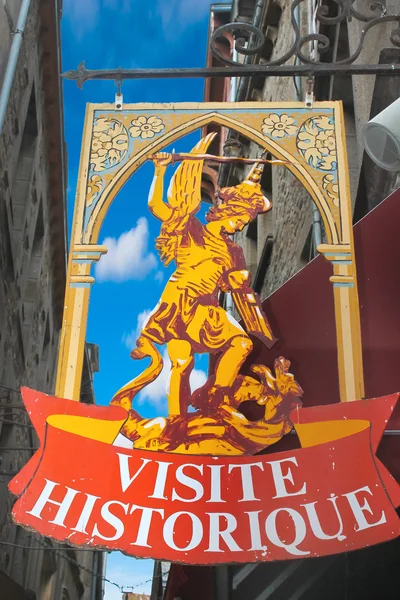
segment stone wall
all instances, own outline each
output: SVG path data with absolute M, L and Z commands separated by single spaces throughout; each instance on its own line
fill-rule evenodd
M 44 39 L 46 28 L 58 26 L 58 22 L 44 24 L 42 17 L 47 5 L 58 18 L 56 1 L 41 4 L 38 0 L 32 0 L 8 105 L 6 118 L 0 138 L 0 569 L 23 588 L 36 593 L 37 600 L 61 600 L 65 587 L 71 600 L 82 598 L 89 600 L 93 577 L 51 551 L 28 550 L 29 546 L 37 547 L 38 543 L 23 528 L 15 527 L 11 520 L 11 508 L 15 500 L 8 492 L 7 483 L 31 457 L 38 441 L 17 391 L 22 384 L 49 393 L 54 392 L 57 354 L 61 322 L 62 299 L 59 289 L 64 287 L 66 263 L 65 248 L 65 187 L 62 178 L 56 179 L 52 176 L 52 163 L 63 150 L 59 142 L 63 135 L 60 123 L 61 107 L 58 103 L 58 132 L 49 114 L 47 100 L 51 83 L 42 70 L 42 56 L 46 50 Z M 0 4 L 0 85 L 6 66 L 12 37 L 11 33 L 16 23 L 20 2 L 8 0 Z M 93 562 L 93 553 L 77 553 L 69 551 L 68 555 L 90 569 Z M 53 48 L 53 60 L 57 61 L 57 48 Z M 59 85 L 58 74 L 54 89 Z
M 260 294 L 262 298 L 267 297 L 298 271 L 305 263 L 301 256 L 308 235 L 310 231 L 312 221 L 311 206 L 311 198 L 297 179 L 292 174 L 282 167 L 273 168 L 272 186 L 274 191 L 272 197 L 273 201 L 274 221 L 273 246 L 270 264 Z M 264 238 L 260 236 L 260 247 Z
M 303 266 L 301 255 L 312 224 L 312 201 L 310 196 L 300 183 L 289 170 L 283 167 L 272 167 L 271 171 L 270 190 L 273 207 L 270 218 L 273 222 L 273 247 L 267 274 L 262 286 L 260 294 L 262 298 L 266 297 L 279 287 Z M 270 60 L 274 60 L 287 52 L 293 41 L 293 33 L 290 20 L 290 2 L 286 0 L 277 3 L 282 10 L 279 20 L 272 30 L 267 23 L 267 34 L 274 44 Z M 262 97 L 262 101 L 283 101 L 298 100 L 294 80 L 290 78 L 271 78 L 265 82 Z M 261 217 L 258 229 L 258 253 L 259 257 L 265 240 Z
M 312 211 L 313 204 L 309 194 L 289 171 L 282 167 L 272 167 L 270 174 L 263 182 L 266 195 L 272 200 L 273 208 L 270 213 L 258 217 L 256 240 L 252 226 L 236 236 L 236 241 L 243 247 L 253 278 L 257 270 L 268 235 L 273 237 L 273 245 L 265 278 L 259 289 L 262 298 L 268 296 L 304 266 L 315 255 L 315 245 L 311 244 L 313 216 Z M 375 77 L 360 76 L 335 78 L 331 99 L 343 99 L 344 107 L 351 190 L 353 210 L 357 202 L 359 218 L 399 186 L 398 178 L 371 165 L 364 153 L 361 138 L 362 126 L 370 117 L 373 94 L 381 93 L 380 85 L 375 86 Z M 284 55 L 293 43 L 293 32 L 290 17 L 291 0 L 267 0 L 267 10 L 263 28 L 268 41 L 268 52 L 259 59 L 260 63 L 272 61 Z M 278 78 L 267 78 L 260 86 L 260 80 L 252 80 L 245 99 L 263 101 L 293 101 L 304 98 L 305 81 L 284 77 Z M 395 26 L 382 25 L 368 34 L 360 62 L 378 64 L 381 50 L 389 44 L 389 33 Z M 359 42 L 362 25 L 353 20 L 341 35 L 339 51 L 346 52 L 347 38 L 351 53 Z M 327 93 L 328 85 L 325 79 L 324 85 L 316 84 L 316 100 L 329 100 Z M 300 24 L 304 35 L 307 30 L 307 2 L 300 5 Z M 388 13 L 400 14 L 400 4 L 395 0 L 389 0 L 387 4 Z M 250 144 L 248 156 L 258 156 L 260 151 L 256 145 Z M 380 183 L 380 188 L 372 190 L 371 172 Z M 358 10 L 366 11 L 366 2 L 360 0 L 354 4 Z M 385 94 L 386 105 L 392 100 Z M 244 177 L 244 172 L 235 175 L 240 179 Z M 373 190 L 374 198 L 370 197 Z
M 0 88 L 2 83 L 7 63 L 9 49 L 12 41 L 12 32 L 16 25 L 21 2 L 21 0 L 5 0 L 0 3 Z
M 273 245 L 266 276 L 258 292 L 262 298 L 268 296 L 299 270 L 305 263 L 301 256 L 312 224 L 312 200 L 308 193 L 290 171 L 283 167 L 274 166 L 263 180 L 264 192 L 274 205 L 272 211 L 265 215 L 259 215 L 257 221 L 256 236 L 252 226 L 235 236 L 235 241 L 243 247 L 252 276 L 253 281 L 269 234 L 273 237 Z M 282 12 L 275 10 L 273 25 L 266 20 L 264 30 L 272 46 L 272 54 L 264 60 L 274 60 L 287 52 L 293 42 L 293 34 L 290 22 L 289 0 L 282 0 L 278 3 L 268 3 L 278 6 Z M 252 81 L 248 91 L 248 99 L 263 101 L 297 101 L 296 88 L 291 78 L 268 78 L 261 89 L 253 86 L 256 82 Z M 248 152 L 249 156 L 259 156 L 260 148 L 251 142 Z M 244 172 L 235 174 L 240 181 L 244 176 Z

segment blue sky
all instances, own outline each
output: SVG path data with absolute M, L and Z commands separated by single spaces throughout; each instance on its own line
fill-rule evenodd
M 87 340 L 100 345 L 100 372 L 95 377 L 96 401 L 107 405 L 115 391 L 143 368 L 141 364 L 130 360 L 129 354 L 136 331 L 145 315 L 156 304 L 168 275 L 154 251 L 154 240 L 159 230 L 159 224 L 147 211 L 147 196 L 152 177 L 152 165 L 144 165 L 125 186 L 110 209 L 103 226 L 99 242 L 110 245 L 110 257 L 95 269 L 96 282 L 92 289 Z M 75 69 L 82 60 L 91 69 L 123 67 L 132 68 L 200 67 L 205 65 L 210 0 L 64 0 L 62 26 L 63 70 Z M 112 82 L 87 82 L 80 91 L 73 82 L 65 81 L 64 88 L 66 141 L 68 149 L 68 221 L 72 222 L 73 208 L 86 102 L 113 102 L 116 88 Z M 125 103 L 202 101 L 204 80 L 159 80 L 125 81 L 122 89 Z M 122 585 L 137 585 L 151 577 L 153 565 L 151 560 L 139 561 L 114 552 L 108 556 L 107 577 Z M 138 399 L 138 409 L 145 418 L 165 413 L 165 374 Z M 207 363 L 204 357 L 197 360 L 193 383 L 197 385 L 203 381 Z M 176 149 L 189 150 L 199 137 L 196 133 L 174 144 Z M 107 585 L 106 600 L 121 600 L 121 593 L 115 588 Z M 136 592 L 150 593 L 150 583 L 137 587 Z M 109 267 L 118 262 L 118 278 L 115 269 Z

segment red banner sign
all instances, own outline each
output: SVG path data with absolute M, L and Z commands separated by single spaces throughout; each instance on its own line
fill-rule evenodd
M 119 550 L 132 555 L 185 563 L 206 564 L 279 560 L 319 556 L 350 551 L 397 537 L 399 533 L 399 520 L 394 508 L 400 504 L 400 488 L 374 454 L 398 395 L 345 404 L 299 409 L 291 416 L 302 445 L 301 449 L 264 455 L 221 457 L 187 455 L 121 448 L 112 444 L 127 416 L 123 408 L 88 406 L 25 389 L 23 395 L 26 406 L 41 441 L 41 447 L 32 459 L 10 483 L 10 490 L 19 497 L 13 509 L 14 521 L 43 535 L 72 544 Z

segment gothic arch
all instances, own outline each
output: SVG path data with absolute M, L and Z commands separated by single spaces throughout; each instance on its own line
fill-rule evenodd
M 161 113 L 173 115 L 175 111 L 192 111 L 177 119 L 170 118 L 169 123 L 173 128 L 152 138 L 130 150 L 125 164 L 106 168 L 92 183 L 91 196 L 88 204 L 88 182 L 95 113 L 100 117 L 117 121 L 119 116 L 113 104 L 88 104 L 86 115 L 74 217 L 59 355 L 56 392 L 59 397 L 79 399 L 90 291 L 94 279 L 91 275 L 91 267 L 108 249 L 98 244 L 99 233 L 108 209 L 119 191 L 131 176 L 147 159 L 149 155 L 161 150 L 178 139 L 208 124 L 214 123 L 234 130 L 257 144 L 275 157 L 287 161 L 287 167 L 308 191 L 320 211 L 324 223 L 328 243 L 320 244 L 318 249 L 332 264 L 333 274 L 330 278 L 333 288 L 338 350 L 338 368 L 341 399 L 347 401 L 364 396 L 359 308 L 352 227 L 352 214 L 342 106 L 337 102 L 316 103 L 312 111 L 305 111 L 302 103 L 268 103 L 157 105 L 125 105 L 124 110 L 137 116 L 141 110 L 147 114 Z M 287 150 L 282 140 L 263 135 L 259 116 L 249 124 L 240 122 L 243 109 L 249 116 L 254 108 L 259 113 L 282 109 L 306 114 L 295 144 L 289 142 Z M 329 130 L 335 149 L 322 146 L 327 154 L 320 152 L 316 162 L 317 136 L 321 134 L 327 139 L 325 127 L 317 124 L 317 133 L 306 130 L 305 124 L 319 116 L 319 111 L 333 116 L 334 124 Z M 329 154 L 331 161 L 320 168 L 319 160 Z M 326 167 L 336 162 L 333 176 Z M 126 114 L 124 120 L 129 121 L 130 115 Z M 297 143 L 300 137 L 303 147 Z
M 260 132 L 248 125 L 241 123 L 231 117 L 213 112 L 195 118 L 161 135 L 154 141 L 133 156 L 129 160 L 117 173 L 102 193 L 96 204 L 83 233 L 83 244 L 97 244 L 101 226 L 108 210 L 119 191 L 127 181 L 145 161 L 149 153 L 154 153 L 160 151 L 166 146 L 178 139 L 208 124 L 214 123 L 234 130 L 243 135 L 267 150 L 276 158 L 288 161 L 287 168 L 295 175 L 308 191 L 316 204 L 321 214 L 329 243 L 339 244 L 339 237 L 331 211 L 325 198 L 321 192 L 320 187 L 303 164 L 299 162 L 286 150 L 273 140 L 267 138 Z

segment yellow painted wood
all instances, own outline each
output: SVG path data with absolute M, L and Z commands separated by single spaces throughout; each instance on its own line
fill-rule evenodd
M 352 376 L 354 383 L 355 396 L 342 397 L 343 401 L 362 399 L 365 395 L 361 327 L 355 250 L 352 221 L 352 208 L 345 128 L 343 106 L 339 101 L 334 108 L 337 143 L 340 210 L 342 225 L 342 242 L 351 246 L 351 274 L 353 278 L 353 287 L 348 288 L 348 297 L 342 298 L 342 311 L 348 312 L 349 326 L 351 330 L 349 334 L 353 351 Z M 344 373 L 339 373 L 339 377 L 344 377 Z M 336 322 L 336 327 L 340 326 Z
M 90 150 L 93 126 L 93 105 L 88 105 L 86 111 L 76 197 L 71 238 L 71 247 L 69 255 L 62 327 L 58 357 L 58 363 L 56 385 L 56 396 L 79 401 L 86 334 L 87 319 L 90 295 L 90 287 L 72 287 L 81 284 L 89 286 L 95 281 L 90 275 L 91 262 L 80 264 L 75 262 L 74 257 L 75 252 L 95 252 L 99 253 L 90 260 L 95 261 L 108 250 L 103 246 L 93 245 L 89 246 L 81 244 L 84 227 L 84 218 Z
M 318 249 L 333 266 L 334 275 L 329 278 L 333 285 L 338 358 L 338 367 L 340 394 L 341 401 L 350 401 L 362 399 L 364 395 L 362 360 L 360 338 L 361 334 L 360 325 L 358 310 L 358 299 L 356 283 L 356 269 L 352 258 L 353 253 L 349 251 L 349 245 L 337 246 L 332 253 L 332 246 L 327 247 L 321 244 Z
M 301 182 L 310 194 L 320 211 L 322 217 L 329 242 L 338 243 L 339 237 L 329 205 L 321 188 L 313 178 L 303 164 L 299 161 L 276 141 L 266 138 L 261 132 L 245 124 L 242 113 L 239 117 L 240 121 L 213 111 L 199 117 L 195 117 L 165 134 L 159 136 L 140 151 L 133 155 L 129 161 L 120 169 L 102 194 L 102 200 L 96 206 L 91 215 L 83 238 L 86 243 L 97 243 L 100 229 L 109 207 L 120 190 L 126 182 L 143 163 L 149 155 L 155 153 L 185 135 L 212 122 L 235 130 L 264 148 L 277 158 L 290 162 L 287 166 Z M 295 103 L 289 107 L 303 108 L 303 104 Z M 275 109 L 282 106 L 268 104 L 268 111 L 272 110 L 272 105 Z M 199 105 L 186 105 L 192 110 Z M 215 109 L 215 104 L 209 106 Z M 251 106 L 261 107 L 255 104 Z
M 90 287 L 94 280 L 91 274 L 91 266 L 107 249 L 97 244 L 100 230 L 109 207 L 124 184 L 148 157 L 183 136 L 211 122 L 234 129 L 272 153 L 276 158 L 289 161 L 288 167 L 309 192 L 320 211 L 329 243 L 321 245 L 318 249 L 333 265 L 333 275 L 330 279 L 333 285 L 338 351 L 338 363 L 341 401 L 349 401 L 364 397 L 361 336 L 357 283 L 352 226 L 352 213 L 342 106 L 339 102 L 315 102 L 309 116 L 318 114 L 318 109 L 334 109 L 336 142 L 337 148 L 339 189 L 337 203 L 332 203 L 323 187 L 322 176 L 313 176 L 298 152 L 289 151 L 280 141 L 268 138 L 250 124 L 253 109 L 265 109 L 266 113 L 281 109 L 304 109 L 304 104 L 293 102 L 270 103 L 248 102 L 239 103 L 138 104 L 124 105 L 123 111 L 115 111 L 114 104 L 88 104 L 86 112 L 69 258 L 63 320 L 59 353 L 56 394 L 61 397 L 79 400 L 90 292 Z M 123 166 L 105 178 L 105 187 L 85 226 L 85 206 L 88 193 L 88 172 L 95 110 L 116 120 L 128 110 L 165 111 L 170 114 L 179 109 L 204 112 L 158 136 L 132 154 Z M 217 111 L 236 108 L 241 111 L 237 118 L 233 115 L 222 115 Z

